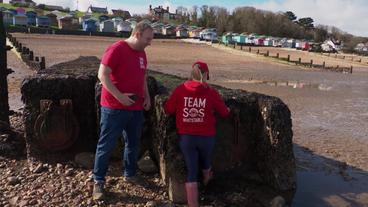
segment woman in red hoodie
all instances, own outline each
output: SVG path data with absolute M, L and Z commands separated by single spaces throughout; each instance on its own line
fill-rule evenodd
M 198 60 L 192 65 L 191 78 L 180 85 L 174 90 L 165 104 L 165 111 L 169 114 L 176 113 L 176 123 L 177 131 L 180 137 L 180 147 L 184 155 L 185 160 L 188 172 L 187 181 L 185 185 L 187 194 L 188 207 L 198 207 L 198 169 L 199 171 L 198 161 L 200 161 L 203 175 L 203 182 L 205 186 L 212 177 L 211 166 L 211 156 L 215 142 L 216 129 L 215 128 L 216 120 L 214 114 L 216 111 L 221 117 L 225 117 L 230 113 L 221 97 L 217 91 L 209 86 L 206 82 L 209 78 L 209 72 L 207 64 Z

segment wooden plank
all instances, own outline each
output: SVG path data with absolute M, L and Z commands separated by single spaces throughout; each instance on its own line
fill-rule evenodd
M 8 88 L 7 77 L 9 73 L 9 71 L 7 67 L 7 55 L 6 38 L 6 34 L 3 22 L 3 15 L 1 11 L 0 13 L 0 120 L 5 122 L 9 124 L 9 107 Z

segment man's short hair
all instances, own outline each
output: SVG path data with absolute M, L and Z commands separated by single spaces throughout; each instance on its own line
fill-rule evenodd
M 142 34 L 145 30 L 149 29 L 153 30 L 153 29 L 150 24 L 147 23 L 143 21 L 139 21 L 141 22 L 137 23 L 132 32 L 132 36 L 133 35 L 139 32 L 140 33 Z

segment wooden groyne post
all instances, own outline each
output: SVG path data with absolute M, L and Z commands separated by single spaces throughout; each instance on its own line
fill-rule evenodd
M 9 124 L 9 106 L 8 89 L 7 76 L 14 71 L 11 71 L 13 70 L 7 68 L 7 50 L 9 50 L 12 48 L 6 46 L 6 33 L 3 22 L 3 14 L 4 13 L 0 12 L 0 120 Z

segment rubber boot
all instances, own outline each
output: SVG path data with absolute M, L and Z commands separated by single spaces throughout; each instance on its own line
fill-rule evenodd
M 185 183 L 186 192 L 187 196 L 188 207 L 199 207 L 198 198 L 198 183 L 196 182 L 187 182 L 189 183 Z
M 206 170 L 202 170 L 203 176 L 203 182 L 204 186 L 208 186 L 207 185 L 209 182 L 213 177 L 213 173 L 211 169 L 212 168 L 210 168 Z

